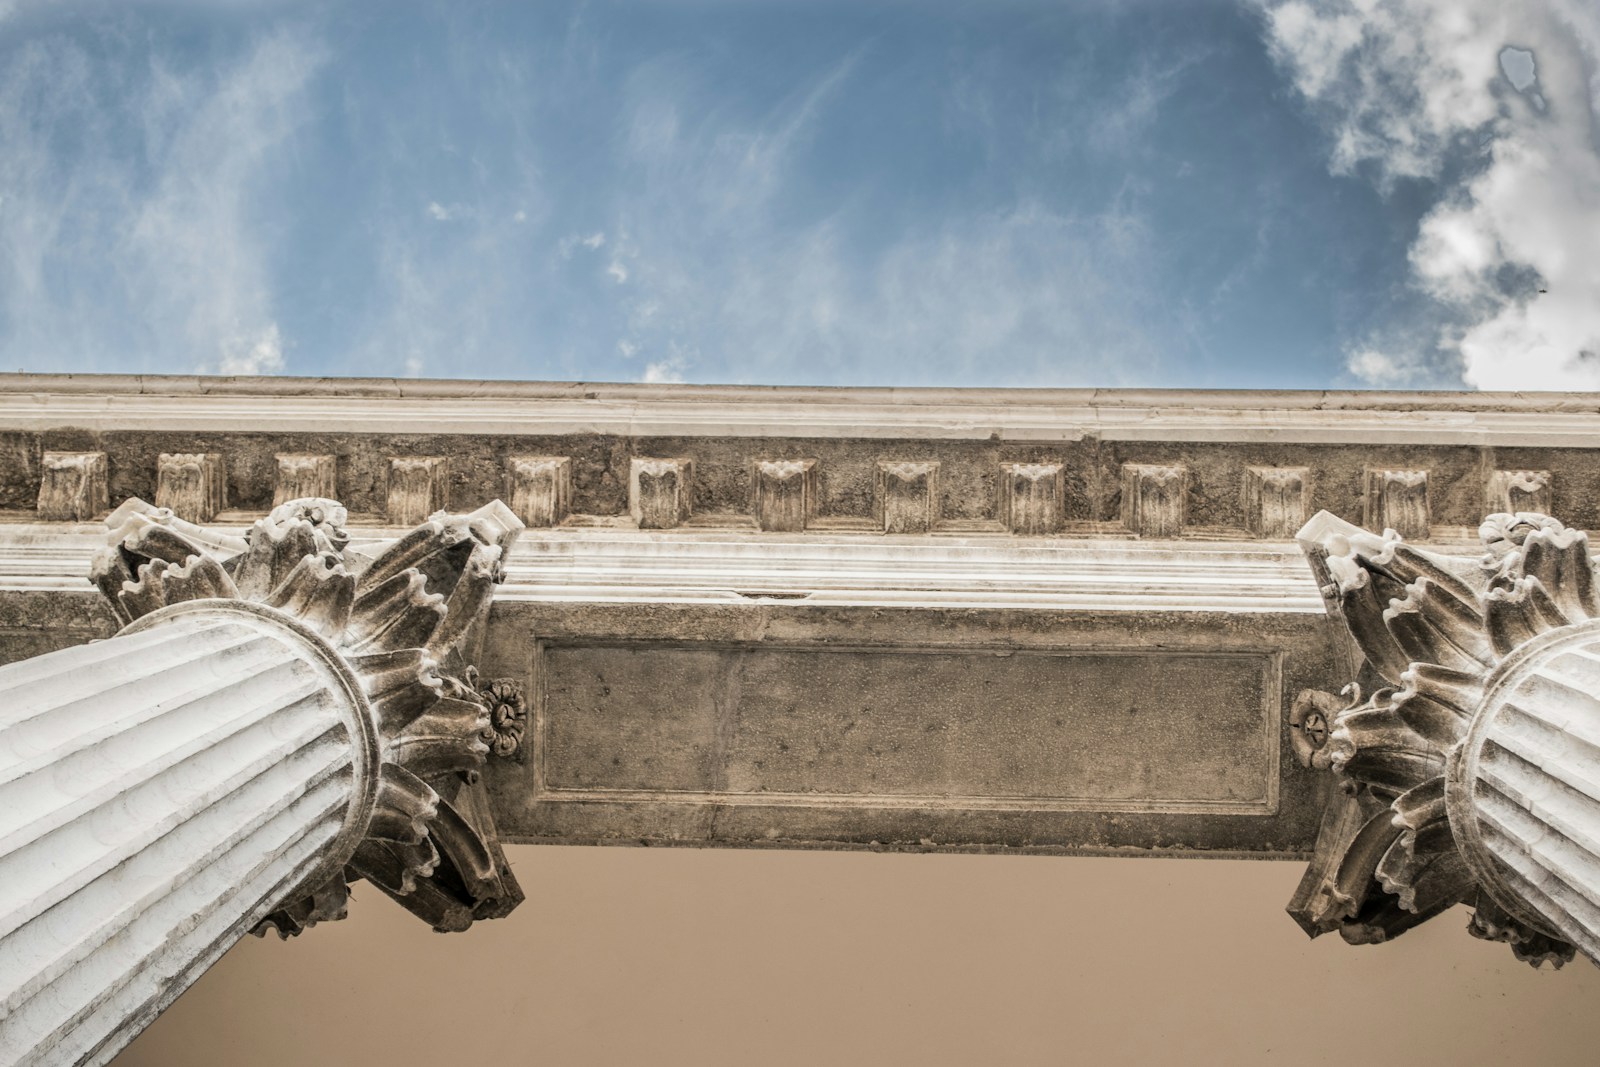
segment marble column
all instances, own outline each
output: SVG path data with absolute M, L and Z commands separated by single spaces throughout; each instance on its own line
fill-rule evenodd
M 1373 535 L 1322 512 L 1299 534 L 1331 610 L 1343 620 L 1365 662 L 1343 698 L 1302 692 L 1292 716 L 1296 748 L 1305 763 L 1330 771 L 1339 787 L 1327 810 L 1315 856 L 1288 910 L 1311 935 L 1337 930 L 1353 944 L 1385 941 L 1461 902 L 1475 909 L 1468 930 L 1478 937 L 1508 942 L 1520 960 L 1559 966 L 1579 951 L 1600 962 L 1600 593 L 1586 535 L 1539 513 L 1491 514 L 1479 530 L 1487 552 L 1481 560 L 1449 558 L 1416 549 L 1391 530 Z
M 293 501 L 278 508 L 241 539 L 215 534 L 137 501 L 118 509 L 93 577 L 126 625 L 111 639 L 0 667 L 0 1064 L 99 1064 L 109 1059 L 246 932 L 273 929 L 286 936 L 345 913 L 346 881 L 363 877 L 441 930 L 508 913 L 522 898 L 501 854 L 476 780 L 494 731 L 461 646 L 486 612 L 502 554 L 521 525 L 499 503 L 467 516 L 435 515 L 370 562 L 345 553 L 344 510 L 332 501 Z

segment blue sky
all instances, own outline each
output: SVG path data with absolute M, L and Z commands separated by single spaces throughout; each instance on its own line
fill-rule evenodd
M 869 385 L 1600 388 L 1600 7 L 1574 0 L 1023 2 L 320 3 L 0 3 L 0 370 L 247 373 Z

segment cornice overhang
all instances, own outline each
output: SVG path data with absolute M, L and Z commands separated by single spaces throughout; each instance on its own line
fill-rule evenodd
M 364 433 L 762 437 L 985 440 L 1021 442 L 1120 441 L 1335 443 L 1593 447 L 1600 427 L 1600 395 L 1589 393 L 1501 393 L 1088 389 L 970 389 L 802 387 L 319 378 L 0 374 L 0 430 L 43 430 L 66 427 L 96 430 L 323 432 L 331 427 Z

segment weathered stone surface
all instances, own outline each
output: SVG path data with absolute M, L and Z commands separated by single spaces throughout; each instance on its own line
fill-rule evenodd
M 752 509 L 759 529 L 773 532 L 799 532 L 804 530 L 815 512 L 818 497 L 817 480 L 817 464 L 814 459 L 795 460 L 759 460 L 754 467 Z
M 1474 566 L 1419 550 L 1388 534 L 1376 535 L 1320 512 L 1299 535 L 1321 586 L 1367 660 L 1362 679 L 1343 703 L 1326 694 L 1303 694 L 1296 702 L 1296 750 L 1303 762 L 1336 775 L 1343 785 L 1325 815 L 1315 855 L 1290 906 L 1290 914 L 1313 936 L 1336 929 L 1352 944 L 1385 941 L 1461 902 L 1474 907 L 1473 934 L 1509 942 L 1520 960 L 1561 965 L 1579 949 L 1600 960 L 1600 779 L 1594 774 L 1600 739 L 1600 594 L 1586 536 L 1546 516 L 1528 513 L 1490 515 L 1479 530 L 1487 552 Z
M 1291 539 L 1308 518 L 1307 506 L 1309 470 L 1302 467 L 1250 467 L 1246 473 L 1246 512 L 1250 531 L 1260 538 Z
M 527 654 L 524 634 L 537 635 L 537 657 L 524 667 L 531 701 L 527 763 L 487 769 L 500 832 L 517 841 L 643 841 L 656 843 L 1112 852 L 1126 850 L 1303 856 L 1314 840 L 1321 799 L 1283 744 L 1282 692 L 1337 674 L 1342 659 L 1327 622 L 1315 613 L 1051 611 L 808 603 L 805 599 L 731 604 L 633 603 L 619 610 L 573 601 L 519 599 L 498 604 L 484 656 L 485 669 L 503 673 Z
M 633 458 L 629 468 L 629 512 L 640 529 L 666 529 L 678 526 L 692 514 L 694 461 L 686 458 Z
M 544 782 L 549 790 L 717 794 L 872 801 L 876 798 L 918 798 L 930 804 L 1004 806 L 1019 810 L 1202 811 L 1271 814 L 1276 806 L 1279 721 L 1275 667 L 1269 655 L 1018 653 L 751 648 L 724 650 L 551 646 L 541 652 Z
M 513 513 L 527 526 L 533 528 L 558 526 L 570 514 L 572 491 L 571 458 L 563 456 L 511 456 L 506 458 L 506 500 Z
M 1158 465 L 1126 463 L 1122 467 L 1121 521 L 1124 527 L 1144 538 L 1168 538 L 1182 535 L 1187 520 L 1188 468 L 1183 465 Z
M 273 505 L 277 506 L 296 499 L 338 499 L 336 455 L 329 454 L 280 453 L 276 455 L 276 476 L 274 486 Z
M 1486 489 L 1486 513 L 1513 513 L 1523 512 L 1546 513 L 1551 510 L 1551 476 L 1549 470 L 1498 470 L 1490 472 Z
M 225 457 L 216 453 L 162 453 L 159 457 L 156 506 L 170 509 L 177 516 L 190 522 L 207 523 L 227 506 Z
M 1600 528 L 1600 469 L 1594 406 L 1582 397 L 1564 395 L 1216 392 L 1173 393 L 1055 390 L 921 390 L 900 392 L 522 383 L 312 381 L 282 378 L 222 383 L 176 378 L 0 376 L 0 506 L 31 511 L 38 497 L 43 451 L 106 451 L 112 500 L 155 497 L 158 454 L 202 452 L 225 457 L 230 507 L 261 515 L 275 504 L 276 454 L 337 454 L 340 497 L 358 517 L 384 517 L 391 456 L 449 456 L 451 507 L 468 510 L 505 494 L 506 456 L 568 456 L 572 462 L 571 522 L 586 526 L 629 521 L 629 466 L 634 457 L 684 457 L 694 462 L 694 526 L 750 528 L 753 462 L 780 457 L 816 459 L 819 475 L 813 529 L 879 529 L 875 503 L 878 462 L 907 459 L 939 462 L 939 519 L 967 532 L 1003 534 L 998 473 L 1003 464 L 1062 464 L 1066 532 L 1106 538 L 1129 535 L 1120 523 L 1122 463 L 1188 468 L 1187 537 L 1242 536 L 1253 528 L 1243 489 L 1250 466 L 1307 469 L 1307 507 L 1364 522 L 1366 469 L 1428 470 L 1431 523 L 1452 537 L 1471 530 L 1485 513 L 1486 477 L 1493 470 L 1549 470 L 1559 510 L 1575 528 Z
M 1408 540 L 1427 540 L 1431 530 L 1432 512 L 1429 497 L 1429 472 L 1425 470 L 1404 470 L 1376 468 L 1366 471 L 1366 489 L 1363 525 L 1370 529 L 1392 529 Z
M 939 518 L 938 461 L 880 461 L 877 465 L 877 478 L 874 496 L 875 516 L 878 527 L 884 534 L 928 533 Z
M 38 493 L 36 510 L 40 519 L 66 521 L 90 521 L 109 511 L 107 455 L 103 452 L 45 452 L 41 461 L 42 478 Z
M 443 456 L 390 457 L 385 513 L 389 522 L 398 525 L 411 525 L 424 521 L 430 514 L 448 507 L 448 458 Z
M 1001 483 L 1000 520 L 1013 534 L 1028 535 L 1053 534 L 1061 529 L 1064 517 L 1064 482 L 1062 465 L 1057 463 L 1001 464 L 1000 473 Z

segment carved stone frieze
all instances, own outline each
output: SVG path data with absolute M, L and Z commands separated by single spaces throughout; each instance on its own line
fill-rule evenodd
M 1316 852 L 1288 911 L 1313 936 L 1336 929 L 1351 943 L 1384 941 L 1460 902 L 1474 907 L 1473 935 L 1510 943 L 1519 960 L 1560 965 L 1578 950 L 1600 957 L 1600 781 L 1600 601 L 1586 535 L 1540 513 L 1493 514 L 1479 528 L 1487 553 L 1479 562 L 1436 555 L 1409 546 L 1391 529 L 1377 536 L 1321 512 L 1299 534 L 1330 609 L 1342 618 L 1366 662 L 1343 700 L 1326 693 L 1302 693 L 1291 716 L 1291 739 L 1302 763 L 1331 771 L 1341 788 L 1327 808 Z
M 213 535 L 135 500 L 114 512 L 111 543 L 95 560 L 92 578 L 125 624 L 180 601 L 220 598 L 250 602 L 286 614 L 321 636 L 360 681 L 372 708 L 383 753 L 376 811 L 343 874 L 324 884 L 307 885 L 264 922 L 286 936 L 345 912 L 345 881 L 363 877 L 440 930 L 460 930 L 476 919 L 503 916 L 523 897 L 503 858 L 477 773 L 492 747 L 506 748 L 508 735 L 521 736 L 515 713 L 503 709 L 521 702 L 497 682 L 481 692 L 465 653 L 483 624 L 508 549 L 522 525 L 498 500 L 468 515 L 435 514 L 368 561 L 349 549 L 345 508 L 331 499 L 304 499 L 284 503 L 254 525 L 243 539 Z

